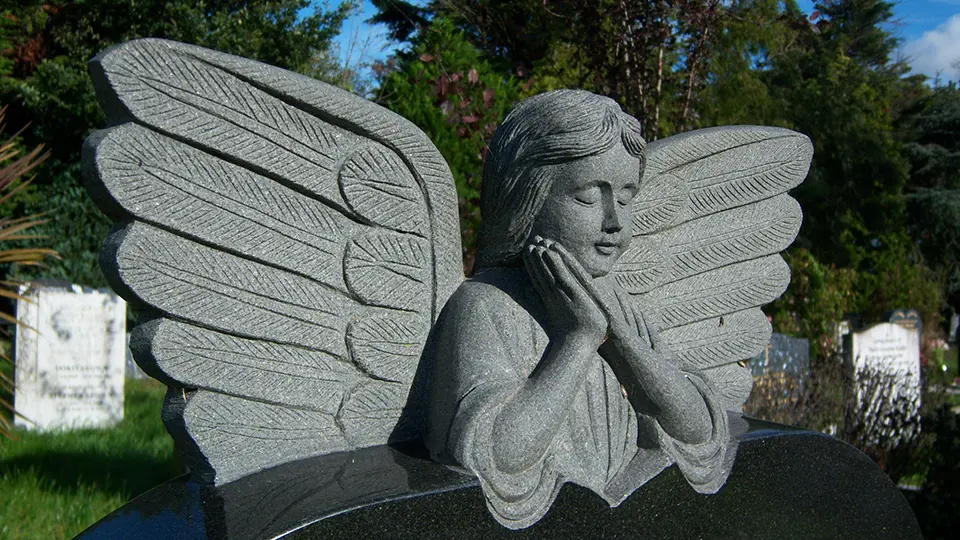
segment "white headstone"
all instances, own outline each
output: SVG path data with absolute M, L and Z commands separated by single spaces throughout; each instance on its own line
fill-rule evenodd
M 920 370 L 920 333 L 918 328 L 909 329 L 894 323 L 880 323 L 860 332 L 853 333 L 852 346 L 852 356 L 858 388 L 858 397 L 862 416 L 874 432 L 870 434 L 874 441 L 909 438 L 914 434 L 912 428 L 897 434 L 898 425 L 917 424 L 903 419 L 918 419 L 921 401 Z M 895 415 L 899 420 L 893 423 Z
M 54 286 L 34 285 L 21 287 L 20 294 L 31 301 L 18 301 L 17 316 L 29 328 L 17 327 L 16 363 L 14 404 L 17 411 L 30 421 L 17 417 L 16 424 L 32 429 L 46 430 L 64 428 L 107 427 L 123 419 L 124 379 L 126 347 L 126 303 L 112 292 L 91 290 L 77 286 Z

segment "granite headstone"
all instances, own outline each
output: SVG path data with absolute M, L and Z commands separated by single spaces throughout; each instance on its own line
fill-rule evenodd
M 809 375 L 810 367 L 810 349 L 809 340 L 802 338 L 796 338 L 778 333 L 772 333 L 770 342 L 759 355 L 752 358 L 749 362 L 750 370 L 754 377 L 762 376 L 774 373 L 787 373 L 803 379 Z
M 915 330 L 922 335 L 923 327 L 922 317 L 918 311 L 913 309 L 898 309 L 893 310 L 886 314 L 886 321 L 903 327 L 910 330 Z
M 762 351 L 772 329 L 759 307 L 777 298 L 789 283 L 789 269 L 779 254 L 797 235 L 803 212 L 787 192 L 804 180 L 813 150 L 807 137 L 785 129 L 750 126 L 713 128 L 646 143 L 640 124 L 611 99 L 575 89 L 550 92 L 520 102 L 497 129 L 486 157 L 476 276 L 466 281 L 462 272 L 456 189 L 449 168 L 428 138 L 408 121 L 357 96 L 293 73 L 218 52 L 161 40 L 138 40 L 113 47 L 95 58 L 90 67 L 111 128 L 91 135 L 84 147 L 83 169 L 94 198 L 121 226 L 106 242 L 101 265 L 115 289 L 150 315 L 133 332 L 130 348 L 145 371 L 170 385 L 162 416 L 193 472 L 192 483 L 214 494 L 244 493 L 250 475 L 271 474 L 320 455 L 340 464 L 387 444 L 423 444 L 434 471 L 446 464 L 476 478 L 489 512 L 511 530 L 534 526 L 549 510 L 566 482 L 580 485 L 615 507 L 667 469 L 694 493 L 717 494 L 730 475 L 739 443 L 740 412 L 754 381 L 742 361 Z M 367 488 L 393 495 L 397 477 L 380 474 Z M 311 476 L 348 484 L 353 475 L 328 471 Z M 262 486 L 244 497 L 262 501 Z
M 725 489 L 710 497 L 695 493 L 675 467 L 666 471 L 614 509 L 591 491 L 571 483 L 563 486 L 551 510 L 536 524 L 519 532 L 502 528 L 488 516 L 478 479 L 426 459 L 422 449 L 381 446 L 315 457 L 263 471 L 217 488 L 194 481 L 187 474 L 160 486 L 125 505 L 82 533 L 77 540 L 211 540 L 413 538 L 699 538 L 703 539 L 756 538 L 799 539 L 819 538 L 915 540 L 922 536 L 908 504 L 892 482 L 867 456 L 841 440 L 749 419 L 747 433 L 737 433 L 741 451 Z

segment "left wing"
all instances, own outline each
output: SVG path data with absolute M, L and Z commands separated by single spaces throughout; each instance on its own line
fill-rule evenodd
M 394 436 L 429 331 L 446 299 L 463 279 L 455 188 L 447 165 L 425 135 L 406 120 L 366 100 L 320 82 L 261 63 L 179 43 L 150 39 L 125 43 L 100 54 L 90 66 L 113 128 L 92 135 L 85 145 L 84 168 L 98 204 L 122 226 L 107 240 L 100 261 L 115 290 L 154 316 L 133 330 L 132 349 L 142 368 L 171 386 L 164 404 L 163 419 L 195 472 L 223 483 L 267 467 L 310 456 L 385 443 Z

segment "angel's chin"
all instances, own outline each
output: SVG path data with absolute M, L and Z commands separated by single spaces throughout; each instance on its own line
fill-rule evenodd
M 603 277 L 609 274 L 616 259 L 616 258 L 608 256 L 606 260 L 590 261 L 594 264 L 585 265 L 584 269 L 586 270 L 588 274 L 595 279 Z

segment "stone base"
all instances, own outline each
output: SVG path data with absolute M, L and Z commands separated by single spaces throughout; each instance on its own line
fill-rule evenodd
M 921 538 L 918 524 L 906 500 L 883 472 L 865 454 L 832 437 L 748 419 L 750 430 L 743 435 L 733 471 L 721 493 L 708 496 L 695 493 L 673 466 L 613 509 L 589 490 L 566 484 L 548 514 L 532 528 L 516 532 L 504 529 L 488 514 L 477 480 L 418 457 L 414 448 L 375 447 L 287 464 L 215 489 L 197 484 L 185 476 L 161 485 L 110 514 L 78 537 L 84 539 L 180 539 L 347 538 L 558 538 L 562 537 L 647 538 L 881 538 L 902 539 Z

